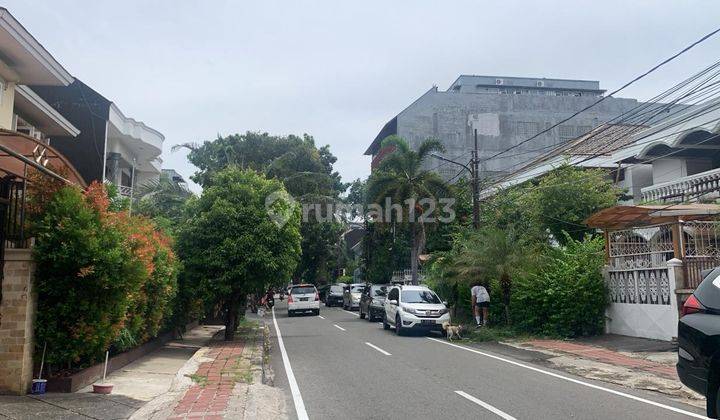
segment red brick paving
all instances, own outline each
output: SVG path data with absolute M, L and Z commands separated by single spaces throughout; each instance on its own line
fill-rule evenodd
M 233 374 L 237 361 L 243 350 L 243 342 L 218 342 L 210 344 L 210 349 L 205 356 L 214 360 L 201 363 L 195 374 L 201 376 L 207 377 L 207 383 L 203 385 L 195 383 L 187 390 L 175 408 L 173 415 L 168 420 L 193 419 L 216 420 L 222 419 L 228 404 L 234 385 Z
M 568 353 L 579 357 L 593 360 L 609 364 L 643 371 L 667 378 L 672 379 L 677 379 L 676 369 L 673 367 L 643 359 L 634 358 L 609 349 L 587 345 L 557 340 L 534 340 L 527 343 L 533 346 Z

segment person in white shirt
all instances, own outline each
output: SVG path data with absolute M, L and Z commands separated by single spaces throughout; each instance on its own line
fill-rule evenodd
M 488 322 L 489 314 L 490 297 L 486 288 L 478 281 L 471 289 L 471 297 L 473 309 L 477 327 L 480 327 L 481 325 L 487 326 Z M 482 314 L 482 325 L 481 323 L 481 312 Z

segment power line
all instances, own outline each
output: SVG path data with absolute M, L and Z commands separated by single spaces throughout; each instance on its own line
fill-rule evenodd
M 568 121 L 582 113 L 592 108 L 638 81 L 660 68 L 709 38 L 720 32 L 720 27 L 699 39 L 660 63 L 652 67 L 652 68 L 628 82 L 608 95 L 602 97 L 591 105 L 587 106 L 576 112 L 569 117 L 559 122 L 527 139 L 500 152 L 490 157 L 490 159 L 499 156 L 524 144 L 530 141 Z

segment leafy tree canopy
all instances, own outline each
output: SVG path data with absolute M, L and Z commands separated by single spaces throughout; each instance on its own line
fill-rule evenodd
M 206 294 L 207 301 L 223 308 L 226 325 L 226 339 L 232 339 L 244 301 L 245 294 L 259 292 L 267 287 L 287 284 L 300 258 L 300 211 L 287 200 L 282 199 L 285 189 L 280 181 L 268 179 L 252 170 L 243 170 L 234 165 L 214 174 L 200 198 L 192 200 L 188 204 L 189 217 L 180 230 L 178 241 L 179 254 L 184 261 L 185 273 L 198 290 Z M 280 198 L 271 203 L 270 207 L 283 223 L 277 223 L 269 217 L 266 207 L 266 198 L 271 195 Z

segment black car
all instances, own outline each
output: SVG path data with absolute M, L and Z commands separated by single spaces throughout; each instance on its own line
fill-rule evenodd
M 330 285 L 326 293 L 324 302 L 327 307 L 336 306 L 343 306 L 343 293 L 345 285 L 344 283 L 339 283 Z
M 707 416 L 715 419 L 720 415 L 720 268 L 716 268 L 707 275 L 695 291 L 687 300 L 683 306 L 678 328 L 678 350 L 679 354 L 677 368 L 679 377 L 684 384 L 697 392 L 706 395 L 707 403 Z
M 368 319 L 370 322 L 381 319 L 384 311 L 383 306 L 387 293 L 387 291 L 390 285 L 380 284 L 368 284 L 363 291 L 359 307 L 359 315 L 361 319 Z

